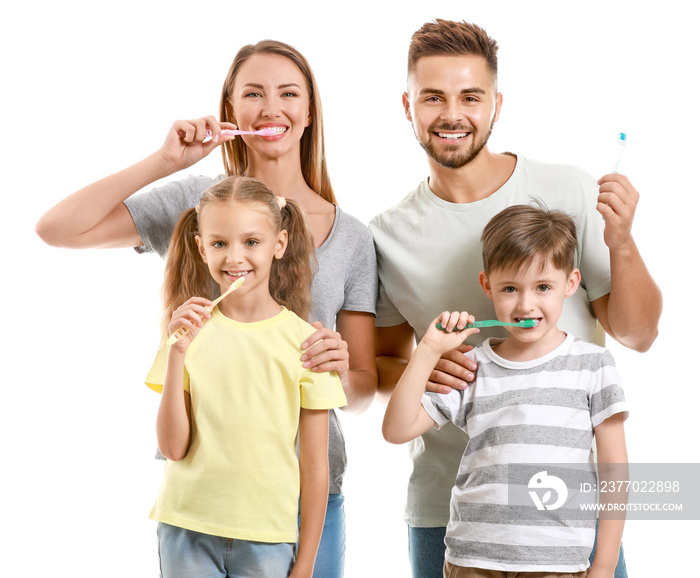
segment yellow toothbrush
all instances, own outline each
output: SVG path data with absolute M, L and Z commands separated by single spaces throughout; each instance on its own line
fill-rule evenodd
M 207 310 L 211 312 L 215 306 L 227 296 L 241 286 L 245 282 L 245 277 L 241 277 L 231 284 L 231 285 L 222 295 L 213 301 L 211 305 L 206 308 Z M 182 326 L 170 336 L 166 342 L 169 346 L 175 343 L 190 331 L 190 329 L 186 327 Z

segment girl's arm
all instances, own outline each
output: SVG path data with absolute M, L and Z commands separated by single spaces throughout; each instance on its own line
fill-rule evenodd
M 230 123 L 220 123 L 212 116 L 189 121 L 176 121 L 170 129 L 163 145 L 160 149 L 138 163 L 89 185 L 67 197 L 44 214 L 36 224 L 36 233 L 49 245 L 71 248 L 107 248 L 140 246 L 142 242 L 130 214 L 123 201 L 144 187 L 158 180 L 190 166 L 205 157 L 220 144 L 234 137 L 220 137 L 202 144 L 207 130 L 211 130 L 213 135 L 218 136 L 222 128 L 236 128 Z
M 624 519 L 610 519 L 603 511 L 599 518 L 599 524 L 596 551 L 592 566 L 588 574 L 588 578 L 613 578 L 618 559 L 624 524 Z M 595 434 L 597 453 L 597 461 L 599 465 L 600 479 L 606 479 L 606 468 L 600 464 L 628 464 L 628 459 L 623 424 L 623 414 L 615 414 L 604 421 L 595 428 Z M 625 481 L 619 479 L 621 467 L 612 465 L 611 474 L 615 479 L 610 481 Z M 626 501 L 626 497 L 618 496 L 613 496 L 613 500 Z M 620 512 L 616 512 L 615 517 L 619 516 Z
M 435 423 L 422 406 L 421 401 L 428 380 L 436 364 L 443 353 L 457 347 L 470 335 L 479 332 L 476 328 L 465 329 L 467 323 L 475 320 L 466 312 L 449 314 L 444 312 L 432 322 L 421 341 L 416 348 L 391 397 L 388 404 L 383 423 L 382 430 L 385 439 L 391 443 L 398 444 L 408 442 L 429 430 Z M 443 331 L 436 328 L 438 322 L 447 329 Z
M 192 297 L 174 312 L 169 327 L 170 335 L 183 326 L 191 330 L 169 348 L 168 357 L 162 395 L 157 415 L 156 428 L 158 447 L 164 457 L 173 461 L 177 461 L 185 457 L 189 448 L 191 436 L 190 407 L 190 395 L 184 388 L 185 357 L 187 350 L 204 323 L 211 315 L 207 308 L 212 303 L 205 298 Z
M 290 578 L 308 578 L 312 577 L 315 560 L 323 529 L 328 499 L 328 411 L 301 408 L 299 429 L 300 461 L 300 530 L 298 554 Z
M 349 412 L 359 414 L 368 409 L 376 395 L 378 378 L 374 354 L 374 314 L 342 310 L 337 315 L 337 331 L 326 328 L 319 322 L 312 324 L 317 330 L 303 345 L 301 349 L 306 349 L 309 345 L 314 344 L 301 358 L 313 372 L 331 371 L 335 370 L 339 374 L 348 403 L 342 409 Z

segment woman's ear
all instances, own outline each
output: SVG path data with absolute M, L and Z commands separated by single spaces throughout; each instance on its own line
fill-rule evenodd
M 479 281 L 482 288 L 486 295 L 489 299 L 493 300 L 493 297 L 490 282 L 487 275 L 482 270 L 479 275 Z

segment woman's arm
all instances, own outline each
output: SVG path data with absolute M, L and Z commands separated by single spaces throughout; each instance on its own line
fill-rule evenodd
M 298 554 L 290 578 L 308 578 L 312 577 L 315 560 L 323 529 L 328 499 L 328 410 L 312 410 L 301 408 L 299 428 L 299 459 L 301 492 L 300 497 L 300 529 Z
M 309 345 L 314 344 L 301 358 L 305 365 L 315 372 L 330 371 L 335 370 L 339 373 L 348 404 L 341 409 L 353 413 L 360 414 L 369 408 L 377 391 L 377 371 L 374 354 L 374 314 L 342 310 L 337 315 L 337 332 L 324 327 L 319 321 L 313 324 L 317 330 L 301 347 L 305 350 Z
M 206 156 L 215 148 L 232 137 L 217 138 L 222 128 L 236 128 L 230 123 L 219 123 L 213 116 L 189 121 L 176 121 L 171 127 L 161 148 L 141 161 L 123 170 L 102 179 L 83 188 L 64 199 L 44 214 L 36 224 L 36 233 L 49 245 L 70 248 L 107 248 L 140 246 L 142 242 L 130 214 L 122 202 L 147 185 L 194 164 Z M 216 137 L 203 144 L 207 129 Z

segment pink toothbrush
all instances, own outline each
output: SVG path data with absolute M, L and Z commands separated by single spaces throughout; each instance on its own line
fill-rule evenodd
M 286 129 L 283 127 L 277 127 L 273 128 L 266 128 L 255 131 L 249 131 L 236 129 L 234 130 L 229 130 L 225 129 L 220 132 L 221 136 L 253 135 L 264 136 L 275 136 L 283 133 Z M 206 130 L 205 140 L 210 139 L 212 136 L 211 130 Z

